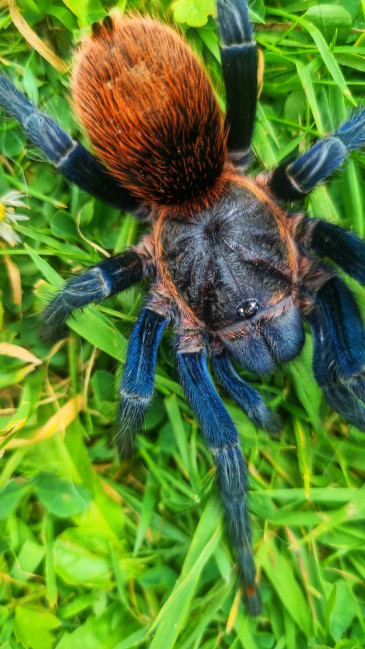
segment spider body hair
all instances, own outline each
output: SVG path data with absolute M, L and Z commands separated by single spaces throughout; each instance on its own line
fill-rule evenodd
M 126 17 L 114 12 L 112 22 L 103 25 L 84 41 L 77 55 L 72 82 L 72 89 L 75 107 L 97 154 L 108 167 L 111 173 L 140 200 L 149 205 L 183 206 L 176 212 L 187 213 L 207 206 L 219 197 L 225 184 L 224 171 L 227 156 L 225 131 L 221 114 L 210 83 L 200 63 L 187 44 L 175 31 L 150 18 Z

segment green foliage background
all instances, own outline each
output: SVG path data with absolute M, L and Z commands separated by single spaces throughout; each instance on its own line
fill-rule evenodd
M 0 196 L 13 188 L 27 190 L 30 220 L 17 227 L 23 243 L 14 249 L 0 245 L 1 319 L 0 411 L 2 457 L 0 461 L 0 648 L 121 649 L 136 647 L 155 649 L 287 649 L 311 647 L 361 648 L 365 646 L 365 489 L 363 485 L 365 450 L 364 437 L 326 407 L 312 376 L 310 339 L 299 359 L 275 374 L 250 380 L 282 416 L 283 430 L 279 441 L 256 429 L 229 399 L 224 400 L 238 427 L 250 470 L 250 505 L 256 559 L 265 611 L 259 619 L 249 619 L 237 599 L 234 563 L 216 491 L 212 459 L 202 443 L 197 425 L 177 383 L 170 334 L 165 335 L 160 354 L 155 397 L 133 460 L 120 463 L 112 443 L 116 388 L 132 326 L 144 299 L 144 288 L 136 287 L 97 308 L 88 308 L 70 322 L 69 336 L 51 347 L 38 339 L 39 315 L 46 300 L 71 274 L 129 246 L 146 227 L 69 185 L 26 139 L 14 121 L 4 116 L 0 125 Z M 360 0 L 343 0 L 321 3 L 310 0 L 255 0 L 250 4 L 265 71 L 254 139 L 253 172 L 274 167 L 281 160 L 307 148 L 316 138 L 338 126 L 362 100 L 365 82 L 364 3 Z M 57 71 L 29 42 L 32 29 L 63 61 L 71 63 L 73 46 L 94 21 L 103 17 L 113 2 L 101 0 L 21 0 L 17 6 L 13 0 L 0 2 L 0 57 L 2 68 L 38 106 L 75 135 L 80 136 L 68 103 L 68 76 Z M 192 45 L 201 54 L 224 107 L 213 0 L 148 0 L 116 3 L 179 25 Z M 356 153 L 329 185 L 317 188 L 306 204 L 310 214 L 344 225 L 364 237 L 364 155 Z M 352 287 L 362 304 L 364 293 L 353 282 Z M 21 28 L 16 9 L 27 22 Z

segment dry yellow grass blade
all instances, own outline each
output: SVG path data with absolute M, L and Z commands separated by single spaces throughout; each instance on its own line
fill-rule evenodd
M 38 429 L 33 437 L 29 439 L 22 438 L 12 439 L 4 446 L 4 450 L 6 450 L 33 445 L 51 438 L 59 432 L 65 430 L 76 417 L 83 407 L 83 399 L 80 394 L 71 399 L 61 407 L 59 411 L 48 420 L 42 427 Z M 6 438 L 0 438 L 0 443 L 5 442 Z
M 43 362 L 37 357 L 26 349 L 14 344 L 8 343 L 0 343 L 0 355 L 3 355 L 19 359 L 27 363 L 31 363 L 35 365 L 39 365 Z
M 238 587 L 228 618 L 226 628 L 226 633 L 231 633 L 234 627 L 235 622 L 237 617 L 238 611 L 241 604 L 242 593 L 242 589 Z
M 123 500 L 122 496 L 110 485 L 103 481 L 101 484 L 102 487 L 104 492 L 117 503 L 119 504 L 124 501 Z
M 9 278 L 11 289 L 12 297 L 14 304 L 21 308 L 22 298 L 22 294 L 21 279 L 20 272 L 18 267 L 7 254 L 4 258 L 4 262 L 6 266 L 7 272 Z
M 262 91 L 263 87 L 264 75 L 264 70 L 265 64 L 263 51 L 262 51 L 259 47 L 257 52 L 258 58 L 257 79 L 258 88 L 257 89 L 257 98 L 260 98 Z
M 21 14 L 16 4 L 15 0 L 8 0 L 8 4 L 10 15 L 15 26 L 29 44 L 56 69 L 61 73 L 67 72 L 68 66 L 44 41 L 42 41 L 30 27 Z
M 4 433 L 5 437 L 9 436 L 13 436 L 20 430 L 24 427 L 28 420 L 28 417 L 23 417 L 23 418 L 16 421 L 17 422 L 11 421 L 9 425 L 5 427 L 2 431 Z

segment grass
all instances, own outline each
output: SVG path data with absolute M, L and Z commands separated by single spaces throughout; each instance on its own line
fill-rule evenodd
M 265 612 L 257 619 L 248 618 L 237 597 L 234 563 L 215 486 L 212 458 L 203 445 L 197 425 L 177 383 L 170 334 L 165 335 L 159 358 L 156 395 L 132 461 L 120 463 L 112 443 L 116 388 L 132 326 L 145 296 L 141 287 L 134 288 L 101 306 L 87 309 L 70 322 L 68 337 L 51 346 L 38 339 L 39 315 L 48 296 L 72 273 L 129 246 L 146 227 L 94 200 L 61 178 L 30 144 L 12 119 L 2 119 L 0 126 L 0 196 L 15 188 L 28 192 L 30 219 L 17 227 L 23 243 L 14 249 L 0 243 L 2 303 L 0 387 L 1 422 L 0 509 L 0 647 L 39 649 L 128 649 L 134 647 L 157 649 L 303 649 L 307 647 L 350 649 L 365 647 L 365 495 L 364 491 L 365 447 L 362 435 L 327 408 L 311 374 L 311 339 L 297 360 L 276 373 L 253 381 L 269 404 L 281 414 L 283 427 L 280 440 L 273 440 L 255 428 L 229 399 L 224 400 L 238 427 L 250 471 L 250 507 L 256 560 Z M 261 53 L 261 90 L 255 134 L 253 172 L 274 167 L 281 159 L 306 149 L 317 137 L 339 125 L 363 99 L 365 63 L 364 6 L 360 0 L 337 0 L 317 9 L 315 0 L 254 1 L 251 6 Z M 67 66 L 74 43 L 91 23 L 104 15 L 111 1 L 51 1 L 0 2 L 0 55 L 3 68 L 35 102 L 74 134 L 78 131 L 67 102 Z M 308 213 L 345 225 L 364 237 L 364 155 L 357 152 L 327 186 L 319 187 L 307 201 Z M 170 22 L 178 19 L 189 40 L 203 56 L 223 106 L 223 92 L 217 55 L 218 42 L 212 16 L 204 25 L 211 3 L 176 0 L 173 10 L 168 0 L 133 1 L 127 7 L 156 14 Z M 362 305 L 364 292 L 350 283 Z

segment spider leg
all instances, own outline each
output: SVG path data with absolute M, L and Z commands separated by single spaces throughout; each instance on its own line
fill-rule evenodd
M 94 156 L 85 149 L 81 144 L 74 140 L 55 122 L 47 115 L 39 111 L 11 82 L 6 76 L 0 74 L 0 106 L 18 120 L 29 139 L 40 149 L 44 152 L 54 165 L 66 178 L 97 198 L 116 207 L 129 211 L 138 211 L 139 204 L 129 191 L 121 186 L 97 160 Z
M 218 379 L 226 391 L 236 402 L 245 414 L 259 427 L 274 435 L 278 434 L 280 430 L 280 422 L 278 417 L 267 407 L 259 393 L 241 378 L 235 370 L 231 362 L 227 353 L 223 351 L 222 353 L 212 356 L 211 360 L 213 368 Z
M 332 134 L 320 140 L 304 154 L 292 162 L 282 164 L 272 172 L 268 182 L 270 188 L 277 199 L 285 201 L 297 200 L 309 193 L 322 181 L 341 165 L 351 151 L 361 147 L 365 144 L 365 111 L 360 111 L 350 120 L 344 124 Z
M 152 400 L 158 348 L 165 328 L 170 318 L 154 311 L 147 306 L 142 310 L 129 341 L 124 372 L 119 391 L 120 399 L 118 410 L 118 431 L 116 439 L 121 457 L 126 458 L 132 456 L 135 437 L 138 430 L 142 424 L 149 405 Z
M 306 249 L 311 249 L 321 257 L 327 257 L 332 260 L 348 274 L 364 286 L 365 284 L 365 243 L 354 233 L 347 231 L 341 227 L 329 223 L 323 220 L 306 218 L 303 221 L 303 229 L 299 241 L 303 244 Z
M 177 354 L 180 379 L 189 403 L 195 413 L 207 445 L 213 452 L 218 473 L 219 484 L 226 513 L 231 541 L 236 550 L 240 576 L 243 585 L 245 602 L 250 615 L 258 615 L 261 610 L 261 604 L 255 581 L 255 570 L 251 546 L 251 533 L 246 503 L 248 485 L 246 465 L 241 451 L 238 434 L 230 417 L 215 389 L 208 373 L 204 351 L 184 351 L 181 347 Z
M 49 304 L 43 312 L 43 321 L 48 331 L 53 331 L 61 328 L 73 310 L 84 307 L 92 302 L 99 302 L 126 289 L 143 278 L 143 263 L 142 258 L 136 251 L 127 251 L 104 260 L 68 282 L 62 290 Z
M 333 277 L 322 286 L 315 295 L 316 307 L 305 317 L 310 325 L 314 339 L 314 345 L 313 368 L 315 377 L 331 407 L 359 429 L 365 432 L 365 334 L 358 306 L 351 292 L 343 282 L 337 277 Z
M 293 306 L 286 311 L 267 321 L 262 323 L 259 327 L 255 324 L 247 330 L 245 334 L 234 337 L 225 337 L 221 339 L 225 347 L 241 366 L 246 370 L 254 373 L 263 374 L 274 369 L 277 363 L 285 363 L 296 358 L 304 343 L 304 333 L 299 311 Z
M 234 163 L 245 166 L 248 161 L 256 111 L 257 93 L 257 46 L 253 38 L 246 0 L 218 0 L 217 4 L 219 25 L 222 43 L 221 48 L 221 56 L 223 76 L 225 82 L 227 107 L 226 112 L 226 123 L 229 128 L 228 141 L 228 148 L 230 157 Z

